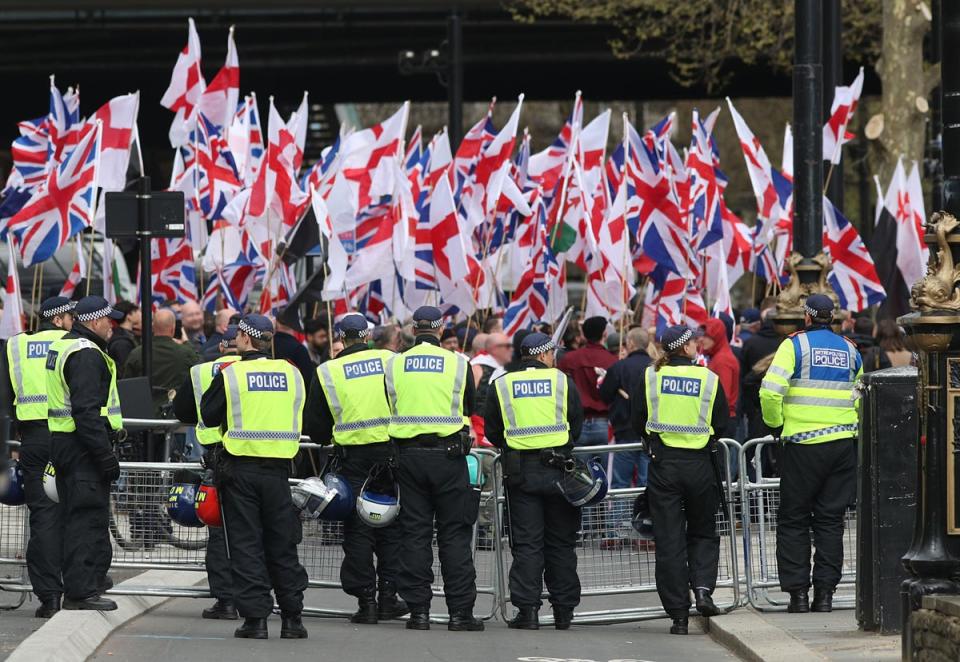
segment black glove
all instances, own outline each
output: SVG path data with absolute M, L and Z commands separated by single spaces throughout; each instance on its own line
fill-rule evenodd
M 770 428 L 771 434 L 775 439 L 779 441 L 781 437 L 783 429 L 783 425 L 774 428 Z
M 120 477 L 120 469 L 119 462 L 115 455 L 111 452 L 100 457 L 98 461 L 99 467 L 103 476 L 108 482 L 112 482 L 116 480 Z

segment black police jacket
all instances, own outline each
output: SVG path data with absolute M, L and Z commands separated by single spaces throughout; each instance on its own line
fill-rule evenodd
M 90 463 L 101 464 L 112 456 L 109 422 L 101 414 L 101 409 L 108 403 L 111 374 L 101 352 L 92 348 L 76 350 L 66 360 L 63 370 L 64 378 L 69 389 L 72 414 L 77 429 L 70 433 L 52 433 L 51 438 L 51 459 L 56 467 L 64 470 Z M 79 322 L 65 338 L 69 339 L 84 338 L 96 344 L 101 350 L 106 351 L 106 342 Z
M 489 384 L 486 401 L 484 416 L 485 424 L 484 433 L 487 440 L 501 450 L 507 449 L 504 433 L 504 425 L 496 383 L 494 380 Z M 569 440 L 568 445 L 572 447 L 574 442 L 581 434 L 584 418 L 583 408 L 575 385 L 569 376 L 563 375 L 567 382 L 566 392 L 567 402 L 567 421 L 570 425 Z M 536 360 L 529 359 L 521 362 L 518 372 L 529 368 L 546 368 L 547 366 Z

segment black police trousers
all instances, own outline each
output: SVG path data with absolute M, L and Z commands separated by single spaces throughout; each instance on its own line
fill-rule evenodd
M 45 420 L 20 422 L 21 445 L 19 451 L 26 501 L 29 511 L 29 521 L 30 537 L 26 552 L 27 567 L 33 591 L 40 600 L 51 599 L 62 595 L 61 566 L 62 548 L 61 525 L 59 518 L 59 504 L 48 498 L 43 489 L 43 471 L 49 459 L 50 434 Z
M 62 528 L 62 572 L 64 596 L 72 600 L 82 600 L 98 595 L 112 559 L 112 547 L 109 530 L 110 506 L 110 485 L 93 463 L 79 462 L 77 467 L 57 467 L 57 482 Z
M 719 503 L 719 494 L 715 471 L 709 450 L 684 450 L 661 446 L 656 460 L 648 466 L 647 494 L 656 545 L 656 581 L 659 597 L 666 612 L 672 617 L 687 615 L 691 605 L 690 588 L 703 588 L 713 592 L 717 579 L 720 542 L 715 519 Z
M 298 615 L 302 612 L 304 591 L 308 582 L 307 573 L 299 561 L 297 547 L 302 538 L 302 527 L 298 512 L 293 505 L 288 481 L 290 461 L 277 459 L 235 458 L 231 460 L 231 475 L 224 485 L 218 486 L 229 548 L 235 602 L 240 616 L 247 618 L 266 618 L 271 614 L 274 602 L 269 592 L 272 588 L 282 613 L 286 615 Z
M 840 580 L 842 571 L 844 518 L 846 509 L 855 500 L 857 458 L 855 442 L 852 438 L 816 444 L 785 443 L 781 456 L 780 500 L 777 529 L 777 556 L 780 584 L 783 591 L 807 591 L 811 583 L 811 528 L 815 549 L 812 582 L 815 587 L 833 590 Z
M 510 601 L 518 608 L 540 606 L 542 589 L 545 581 L 551 604 L 556 608 L 574 609 L 579 603 L 581 587 L 577 571 L 576 538 L 580 523 L 580 509 L 573 506 L 563 497 L 556 483 L 561 473 L 557 470 L 545 467 L 540 463 L 539 454 L 511 457 L 505 465 L 510 475 L 505 479 L 509 512 L 510 536 L 513 560 L 509 574 Z
M 344 593 L 358 597 L 373 591 L 378 585 L 383 588 L 395 584 L 399 562 L 398 555 L 401 533 L 399 522 L 380 528 L 371 527 L 361 520 L 355 510 L 344 524 L 343 559 L 340 576 Z M 337 450 L 341 455 L 341 472 L 350 484 L 355 497 L 359 496 L 362 486 L 372 466 L 378 462 L 385 462 L 395 456 L 395 450 L 389 442 L 342 447 Z M 401 488 L 401 495 L 405 500 L 406 495 Z M 376 553 L 377 565 L 373 564 Z
M 207 527 L 208 535 L 205 557 L 205 565 L 208 578 L 208 583 L 211 595 L 218 600 L 229 601 L 234 601 L 233 581 L 230 561 L 227 552 L 226 537 L 222 527 Z
M 472 554 L 473 529 L 479 511 L 479 493 L 471 488 L 465 457 L 449 458 L 444 447 L 427 448 L 405 445 L 413 442 L 397 441 L 399 448 L 399 463 L 398 478 L 401 490 L 401 509 L 399 519 L 402 532 L 397 587 L 400 595 L 413 610 L 428 610 L 432 597 L 431 585 L 434 579 L 432 540 L 436 520 L 438 549 L 446 603 L 449 611 L 472 610 L 476 599 L 476 574 Z

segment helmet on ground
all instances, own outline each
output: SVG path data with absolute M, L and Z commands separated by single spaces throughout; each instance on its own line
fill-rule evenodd
M 630 522 L 642 540 L 654 540 L 652 516 L 650 512 L 647 494 L 644 491 L 635 498 L 633 506 L 633 514 Z
M 223 527 L 222 516 L 219 501 L 217 488 L 214 484 L 212 472 L 207 472 L 197 491 L 195 499 L 195 506 L 196 514 L 199 520 L 208 526 L 213 527 Z
M 586 462 L 577 459 L 572 470 L 564 470 L 560 479 L 556 483 L 564 497 L 573 505 L 577 507 L 593 505 L 599 502 L 607 495 L 607 479 L 604 469 L 597 458 L 592 458 Z
M 59 497 L 56 482 L 56 471 L 51 461 L 48 461 L 43 472 L 42 483 L 45 494 L 50 500 L 56 503 L 59 503 Z
M 7 505 L 14 506 L 25 504 L 25 495 L 23 487 L 23 473 L 17 460 L 9 462 L 7 469 L 4 473 L 3 488 L 0 492 L 0 503 Z
M 358 496 L 356 502 L 356 508 L 358 516 L 371 527 L 377 528 L 387 526 L 397 518 L 400 510 L 400 489 L 391 466 L 386 463 L 378 462 L 371 468 Z

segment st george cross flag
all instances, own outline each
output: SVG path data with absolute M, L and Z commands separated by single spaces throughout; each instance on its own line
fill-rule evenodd
M 160 102 L 163 106 L 176 113 L 169 132 L 172 147 L 177 147 L 186 143 L 191 129 L 190 122 L 197 104 L 206 86 L 201 69 L 201 53 L 200 42 L 193 19 L 191 17 L 188 21 L 188 42 L 179 55 L 173 71 L 170 83 Z
M 72 298 L 78 286 L 87 273 L 85 256 L 80 235 L 75 236 L 75 244 L 76 258 L 70 273 L 62 286 L 59 296 Z
M 136 126 L 139 103 L 139 92 L 113 98 L 94 113 L 88 122 L 93 123 L 98 120 L 102 122 L 100 169 L 98 176 L 98 185 L 105 191 L 122 191 L 126 185 L 131 146 Z
M 847 133 L 847 127 L 857 107 L 862 90 L 864 79 L 864 70 L 862 66 L 857 76 L 851 86 L 837 86 L 831 108 L 831 115 L 823 127 L 823 158 L 834 164 L 840 164 L 842 153 L 842 145 L 854 137 Z
M 22 299 L 20 290 L 17 258 L 12 242 L 8 237 L 7 244 L 7 274 L 4 287 L 0 298 L 3 304 L 2 317 L 0 321 L 0 339 L 7 339 L 24 331 Z
M 223 66 L 203 92 L 198 101 L 198 110 L 217 126 L 222 128 L 225 136 L 229 135 L 233 118 L 238 105 L 239 95 L 239 80 L 240 74 L 238 57 L 234 37 L 234 28 L 232 25 L 228 32 L 226 61 Z
M 84 125 L 79 143 L 59 167 L 52 170 L 45 183 L 34 194 L 29 201 L 9 222 L 7 228 L 14 236 L 25 266 L 32 266 L 48 259 L 73 236 L 91 224 L 93 216 L 100 146 L 101 123 Z

